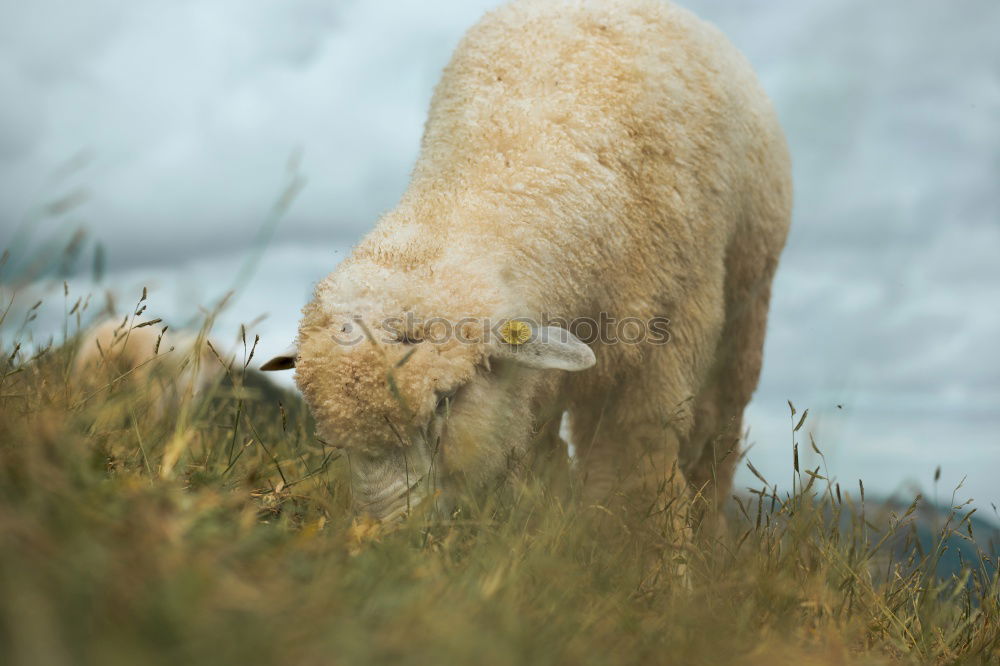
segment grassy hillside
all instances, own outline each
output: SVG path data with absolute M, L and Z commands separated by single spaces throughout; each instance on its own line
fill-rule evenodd
M 72 375 L 72 343 L 29 354 L 15 347 L 20 323 L 5 322 L 0 379 L 0 664 L 342 664 L 375 662 L 425 664 L 791 664 L 1000 663 L 1000 587 L 992 558 L 963 558 L 958 574 L 942 579 L 935 574 L 948 539 L 975 540 L 967 507 L 956 508 L 939 536 L 914 548 L 913 506 L 885 516 L 875 516 L 859 489 L 844 490 L 826 481 L 821 470 L 790 470 L 787 485 L 761 481 L 759 491 L 735 502 L 727 536 L 699 535 L 696 547 L 677 553 L 668 523 L 655 516 L 615 520 L 602 508 L 576 503 L 572 486 L 536 477 L 484 497 L 468 498 L 459 513 L 447 520 L 419 514 L 391 533 L 348 517 L 347 455 L 313 437 L 307 413 L 295 395 L 256 390 L 248 370 L 253 342 L 226 364 L 228 378 L 199 396 L 155 370 L 156 356 L 142 373 L 113 366 L 86 378 Z M 682 563 L 688 573 L 683 579 L 673 574 Z

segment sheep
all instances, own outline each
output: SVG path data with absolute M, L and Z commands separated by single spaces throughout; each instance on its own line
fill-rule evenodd
M 517 0 L 487 14 L 461 41 L 436 88 L 411 181 L 400 201 L 322 282 L 303 311 L 294 348 L 263 365 L 264 371 L 296 367 L 296 381 L 323 437 L 350 451 L 354 510 L 390 522 L 431 496 L 446 509 L 458 491 L 492 484 L 532 453 L 560 449 L 559 423 L 566 412 L 585 500 L 606 506 L 627 506 L 632 499 L 702 498 L 716 508 L 728 497 L 742 431 L 742 414 L 759 380 L 771 284 L 790 223 L 792 190 L 788 149 L 775 112 L 746 60 L 718 29 L 663 0 Z M 630 318 L 661 334 L 627 342 L 590 334 L 596 322 Z
M 221 377 L 224 369 L 206 344 L 200 343 L 197 335 L 188 331 L 174 332 L 165 327 L 137 326 L 126 317 L 107 317 L 90 326 L 81 336 L 73 362 L 73 374 L 82 388 L 91 393 L 123 381 L 145 391 L 157 415 L 163 416 L 168 406 L 176 406 L 185 392 L 195 395 L 203 393 Z
M 206 335 L 190 330 L 176 330 L 136 324 L 127 318 L 109 317 L 100 320 L 83 331 L 76 344 L 72 367 L 72 376 L 85 397 L 95 397 L 107 389 L 121 385 L 128 386 L 127 394 L 148 404 L 154 418 L 173 417 L 185 399 L 224 399 L 236 396 L 244 401 L 244 411 L 253 412 L 261 405 L 296 404 L 295 395 L 272 383 L 267 376 L 252 369 L 242 368 L 217 340 L 213 341 Z M 111 420 L 116 416 L 108 413 Z

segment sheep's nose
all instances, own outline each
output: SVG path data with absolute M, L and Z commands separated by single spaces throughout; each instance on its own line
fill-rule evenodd
M 413 489 L 406 491 L 384 495 L 374 500 L 360 492 L 361 497 L 356 497 L 355 510 L 359 515 L 368 517 L 388 526 L 401 522 L 410 512 L 422 503 L 424 496 Z
M 420 501 L 420 485 L 423 479 L 423 474 L 412 466 L 405 458 L 406 453 L 401 450 L 393 450 L 377 455 L 363 454 L 355 458 L 352 488 L 355 511 L 360 514 L 366 514 L 383 521 L 389 522 L 408 512 Z

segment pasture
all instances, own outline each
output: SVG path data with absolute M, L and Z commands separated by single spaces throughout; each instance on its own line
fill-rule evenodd
M 984 551 L 941 578 L 937 565 L 957 540 L 976 541 L 970 506 L 954 506 L 929 548 L 914 543 L 920 502 L 891 513 L 872 503 L 857 484 L 842 487 L 821 469 L 799 468 L 793 446 L 823 448 L 808 436 L 808 415 L 790 405 L 789 440 L 766 445 L 790 448 L 787 479 L 765 479 L 733 500 L 726 535 L 700 534 L 688 552 L 675 552 L 666 516 L 637 512 L 624 522 L 577 500 L 573 472 L 541 470 L 503 490 L 465 498 L 457 512 L 445 517 L 417 511 L 394 530 L 349 516 L 348 455 L 316 437 L 298 395 L 269 387 L 251 371 L 261 362 L 247 333 L 234 352 L 212 351 L 223 378 L 198 395 L 154 367 L 168 349 L 150 349 L 148 378 L 135 382 L 135 369 L 107 364 L 105 376 L 82 379 L 71 372 L 81 302 L 67 309 L 66 333 L 33 330 L 30 309 L 23 322 L 4 315 L 0 383 L 0 661 L 5 664 L 351 664 L 356 663 L 635 664 L 905 664 L 996 663 L 1000 658 L 1000 589 L 994 556 Z M 124 331 L 156 319 L 140 299 Z M 151 404 L 165 399 L 157 384 L 170 384 L 173 394 L 166 407 Z M 52 335 L 52 346 L 26 343 Z M 213 323 L 209 315 L 202 330 L 203 342 Z

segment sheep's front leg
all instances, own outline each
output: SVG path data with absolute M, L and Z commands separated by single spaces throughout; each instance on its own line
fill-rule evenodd
M 626 512 L 633 518 L 641 520 L 660 514 L 681 500 L 685 499 L 688 491 L 686 481 L 679 467 L 680 433 L 668 423 L 615 421 L 609 419 L 606 412 L 604 421 L 591 431 L 591 438 L 581 441 L 574 436 L 582 476 L 583 496 L 587 502 Z
M 639 590 L 647 589 L 665 576 L 686 585 L 688 581 L 686 561 L 693 538 L 690 519 L 691 501 L 687 483 L 679 466 L 680 434 L 672 425 L 659 419 L 636 421 L 616 410 L 606 410 L 598 423 L 590 423 L 592 438 L 581 441 L 575 434 L 584 502 L 594 510 L 598 523 L 608 523 L 600 517 L 611 515 L 611 523 L 604 528 L 610 530 L 614 539 L 618 530 L 624 529 L 627 534 L 643 535 L 640 541 L 643 577 Z M 582 429 L 574 426 L 574 434 Z
M 660 413 L 637 412 L 636 405 L 651 405 L 649 400 L 640 403 L 629 400 L 628 396 L 619 396 L 618 400 L 598 410 L 589 410 L 573 416 L 573 430 L 581 478 L 583 498 L 587 505 L 612 514 L 631 530 L 649 533 L 648 544 L 659 544 L 646 566 L 649 578 L 664 572 L 683 575 L 685 554 L 692 540 L 690 515 L 691 499 L 688 485 L 679 465 L 680 446 L 689 428 L 690 419 L 686 405 Z

